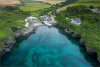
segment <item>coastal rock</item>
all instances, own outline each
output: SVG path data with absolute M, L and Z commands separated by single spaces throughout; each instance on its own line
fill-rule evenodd
M 67 28 L 66 29 L 65 27 L 64 32 L 71 35 L 75 33 L 73 32 Z
M 0 52 L 0 57 L 4 54 L 3 50 L 1 51 Z
M 14 36 L 15 39 L 17 39 L 21 37 L 22 36 L 21 33 L 16 33 Z
M 97 59 L 97 60 L 100 64 L 100 57 L 98 56 L 96 51 L 92 49 L 85 45 L 85 39 L 81 39 L 81 36 L 78 34 L 77 34 L 74 32 L 65 27 L 58 24 L 55 26 L 61 29 L 64 29 L 65 33 L 66 33 L 72 36 L 73 38 L 78 39 L 79 39 L 81 46 L 86 49 L 87 54 L 96 59 Z
M 94 50 L 86 46 L 86 50 L 87 54 L 88 54 L 92 57 L 96 59 L 97 59 L 97 52 Z
M 32 21 L 29 23 L 31 23 L 29 27 L 28 28 L 24 28 L 26 27 L 20 29 L 19 32 L 17 32 L 11 36 L 8 36 L 10 37 L 6 40 L 4 40 L 5 45 L 4 46 L 2 50 L 0 52 L 0 57 L 5 54 L 5 53 L 10 51 L 13 46 L 15 45 L 17 39 L 22 37 L 23 36 L 29 35 L 30 34 L 34 32 L 34 30 L 37 30 L 35 29 L 43 24 L 36 22 L 38 21 L 31 20 L 34 18 L 28 20 Z M 39 24 L 34 24 L 37 23 Z M 34 21 L 34 22 L 33 23 L 33 21 Z
M 9 38 L 5 43 L 5 46 L 4 46 L 2 51 L 0 51 L 0 57 L 5 54 L 5 53 L 10 51 L 15 44 L 17 39 L 21 37 L 22 37 L 22 35 L 24 36 L 30 34 L 32 31 L 33 33 L 34 28 L 32 28 L 30 29 L 32 30 L 28 29 L 29 30 L 28 32 L 27 29 L 24 31 L 20 33 L 17 33 L 10 37 Z M 22 34 L 26 32 L 27 31 L 27 34 L 23 34 L 25 35 Z
M 24 28 L 19 32 L 15 33 L 14 35 L 10 36 L 6 42 L 4 41 L 5 42 L 5 46 L 4 46 L 2 51 L 0 51 L 0 57 L 5 54 L 5 53 L 10 51 L 11 49 L 15 44 L 17 39 L 23 37 L 21 36 L 25 36 L 28 35 L 34 32 L 34 30 L 37 30 L 35 29 L 41 25 L 42 24 L 34 25 L 35 24 L 32 25 L 28 28 Z
M 75 33 L 76 32 L 70 31 L 70 30 L 66 28 L 64 31 L 68 34 L 70 34 L 73 38 L 77 39 L 81 39 L 81 36 L 80 35 Z
M 55 26 L 60 29 L 65 29 L 67 27 L 57 24 Z
M 80 39 L 80 45 L 84 47 L 85 47 L 85 40 L 84 39 Z
M 79 34 L 73 33 L 72 36 L 76 39 L 81 39 L 81 36 Z
M 100 64 L 100 57 L 97 58 L 97 59 Z
M 10 40 L 5 42 L 5 46 L 4 46 L 2 51 L 0 51 L 0 57 L 5 54 L 5 53 L 10 51 L 13 46 L 15 45 L 16 41 L 13 37 L 11 40 L 9 39 Z

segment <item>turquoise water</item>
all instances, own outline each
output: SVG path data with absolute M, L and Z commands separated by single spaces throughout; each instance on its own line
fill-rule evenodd
M 91 67 L 93 66 L 85 56 L 87 56 L 87 55 L 83 53 L 85 52 L 81 52 L 85 50 L 84 49 L 80 49 L 78 41 L 75 41 L 75 40 L 65 36 L 65 35 L 60 32 L 62 31 L 54 27 L 40 26 L 42 27 L 37 28 L 34 34 L 30 35 L 28 38 L 24 39 L 19 43 L 15 44 L 17 45 L 16 48 L 14 48 L 11 52 L 7 54 L 3 57 L 2 58 L 0 64 L 1 62 L 0 67 Z M 90 61 L 94 61 L 91 59 L 90 57 Z

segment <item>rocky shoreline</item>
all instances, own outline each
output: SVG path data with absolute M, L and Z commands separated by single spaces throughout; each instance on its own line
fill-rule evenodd
M 37 27 L 41 26 L 43 24 L 39 24 L 37 25 L 33 25 L 28 28 L 24 28 L 19 32 L 18 32 L 13 35 L 9 37 L 9 41 L 5 41 L 5 46 L 4 46 L 2 51 L 0 51 L 0 57 L 8 52 L 10 52 L 13 47 L 14 47 L 16 43 L 16 39 L 17 40 L 22 37 L 28 35 L 29 35 L 35 31 Z
M 72 31 L 71 31 L 67 28 L 66 27 L 59 24 L 56 24 L 58 25 L 54 25 L 58 28 L 64 30 L 64 32 L 70 35 L 74 38 L 80 41 L 80 46 L 84 48 L 85 49 L 87 54 L 91 56 L 91 57 L 96 59 L 98 62 L 99 64 L 100 62 L 100 58 L 97 53 L 96 51 L 85 45 L 85 39 L 83 39 L 82 40 L 81 35 L 78 34 Z
M 32 27 L 21 29 L 24 30 L 19 33 L 16 33 L 13 37 L 12 35 L 11 40 L 13 41 L 5 42 L 5 46 L 1 52 L 0 53 L 0 57 L 5 54 L 5 53 L 10 51 L 11 49 L 15 44 L 17 39 L 21 38 L 22 37 L 30 34 L 33 33 L 38 26 L 43 25 L 41 24 L 37 26 L 32 26 L 34 25 L 30 26 Z M 71 31 L 64 26 L 59 25 L 61 24 L 55 24 L 57 25 L 53 25 L 60 29 L 64 30 L 64 32 L 70 35 L 74 38 L 80 41 L 80 47 L 81 45 L 84 49 L 85 48 L 87 54 L 96 59 L 97 59 L 97 60 L 100 64 L 100 57 L 98 56 L 96 51 L 90 48 L 85 45 L 85 40 L 81 38 L 81 36 L 80 35 L 75 33 L 76 32 Z
M 27 27 L 25 24 L 26 28 L 24 28 L 19 32 L 16 33 L 10 37 L 9 36 L 9 40 L 5 42 L 5 46 L 4 46 L 2 51 L 0 51 L 0 57 L 5 54 L 5 53 L 10 51 L 11 49 L 15 44 L 17 39 L 21 38 L 22 37 L 30 34 L 34 32 L 32 31 L 35 31 L 36 28 L 44 24 L 40 23 L 40 21 L 37 21 L 39 20 L 35 17 L 29 16 L 31 17 L 27 17 L 25 20 L 25 22 L 29 22 Z M 46 16 L 47 19 L 49 16 L 49 20 L 50 19 L 49 15 L 48 17 Z M 52 19 L 51 22 L 53 22 Z M 54 19 L 53 16 L 52 18 Z M 41 21 L 43 20 L 42 18 Z M 46 20 L 45 19 L 45 21 L 46 21 Z

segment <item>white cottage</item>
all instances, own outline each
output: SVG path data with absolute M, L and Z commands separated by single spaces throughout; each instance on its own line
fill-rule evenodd
M 71 23 L 77 24 L 81 24 L 81 19 L 79 18 L 73 18 L 72 20 L 71 18 Z
M 31 17 L 27 17 L 25 20 L 25 22 L 34 22 L 38 19 L 36 17 L 30 16 Z
M 98 11 L 98 8 L 94 8 L 90 10 L 93 11 L 91 12 L 98 13 L 99 9 Z
M 27 22 L 25 25 L 25 27 L 29 27 L 30 25 L 34 25 L 33 24 L 38 22 L 38 19 L 35 17 L 31 16 L 26 18 L 25 17 L 25 22 Z

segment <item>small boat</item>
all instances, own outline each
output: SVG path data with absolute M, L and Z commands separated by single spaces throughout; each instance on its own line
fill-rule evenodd
M 47 22 L 49 21 L 43 21 L 44 24 L 48 26 L 52 26 L 53 25 Z

